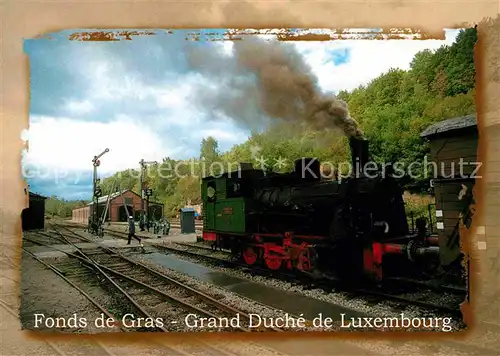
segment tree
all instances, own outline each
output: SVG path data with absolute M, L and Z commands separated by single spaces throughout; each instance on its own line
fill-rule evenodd
M 54 195 L 53 195 L 45 200 L 45 208 L 46 214 L 52 217 L 68 218 L 72 216 L 72 211 L 73 209 L 85 206 L 89 202 L 82 200 L 68 201 L 60 198 Z
M 200 153 L 200 158 L 201 162 L 204 167 L 201 171 L 202 176 L 206 176 L 207 174 L 216 175 L 222 173 L 219 165 L 214 164 L 221 161 L 220 153 L 218 147 L 218 141 L 210 135 L 208 138 L 202 140 L 201 144 Z
M 420 138 L 420 133 L 429 125 L 438 121 L 475 112 L 475 73 L 473 51 L 478 36 L 474 28 L 459 32 L 455 43 L 450 46 L 442 46 L 435 51 L 425 50 L 415 54 L 408 71 L 393 68 L 367 84 L 350 91 L 340 91 L 336 96 L 347 102 L 351 116 L 358 122 L 370 142 L 370 153 L 377 162 L 399 162 L 406 164 L 423 159 L 429 148 Z M 200 199 L 200 176 L 217 173 L 217 169 L 211 171 L 207 169 L 216 162 L 224 163 L 226 169 L 236 170 L 239 162 L 253 163 L 255 168 L 260 168 L 258 158 L 264 158 L 268 166 L 279 172 L 288 172 L 294 169 L 293 162 L 300 157 L 316 157 L 322 162 L 328 162 L 335 165 L 351 160 L 348 141 L 338 129 L 313 130 L 305 124 L 294 125 L 274 120 L 266 130 L 252 133 L 246 141 L 233 147 L 228 151 L 221 153 L 216 138 L 208 137 L 201 141 L 199 157 L 188 160 L 177 160 L 167 157 L 148 174 L 148 181 L 153 191 L 154 200 L 164 203 L 166 215 L 172 215 L 189 200 L 195 205 Z M 123 188 L 138 189 L 138 171 L 130 170 L 118 173 L 102 182 L 104 195 L 110 190 L 114 179 L 119 181 Z M 429 181 L 406 177 L 402 181 L 406 189 L 423 193 Z M 48 201 L 48 210 L 61 212 L 53 201 Z M 280 160 L 286 163 L 280 167 L 275 164 Z
M 474 47 L 477 41 L 477 32 L 476 28 L 471 28 L 459 32 L 456 41 L 453 46 L 450 47 L 450 53 L 449 62 L 446 68 L 446 72 L 448 79 L 448 90 L 447 94 L 451 96 L 459 94 L 464 94 L 471 90 L 475 87 Z
M 219 158 L 220 154 L 218 148 L 218 142 L 214 137 L 210 136 L 205 139 L 202 139 L 200 153 L 200 159 L 204 160 L 209 163 L 211 163 L 215 161 Z

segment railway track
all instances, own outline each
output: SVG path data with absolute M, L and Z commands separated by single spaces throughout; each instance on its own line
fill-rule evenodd
M 155 353 L 160 349 L 169 355 L 188 356 L 204 355 L 217 356 L 241 356 L 226 347 L 225 343 L 215 342 L 213 340 L 207 341 L 195 337 L 190 339 L 189 343 L 179 343 L 172 340 L 153 339 L 148 341 L 149 346 L 141 345 L 136 351 L 139 353 Z M 112 345 L 111 347 L 96 339 L 81 340 L 77 343 L 73 342 L 53 341 L 41 338 L 41 340 L 50 346 L 54 353 L 63 356 L 68 355 L 81 354 L 109 356 L 115 356 L 131 352 L 130 346 L 122 346 Z M 0 299 L 0 307 L 2 307 L 15 318 L 19 318 L 19 312 L 18 308 L 11 305 L 3 299 Z M 270 350 L 274 352 L 274 350 L 260 346 L 258 351 L 266 350 Z M 35 259 L 48 268 L 49 265 L 39 260 L 35 255 Z M 13 281 L 20 284 L 20 280 L 16 279 Z
M 235 353 L 224 345 L 223 341 L 220 346 L 216 345 L 212 342 L 208 343 L 200 339 L 191 338 L 188 344 L 174 344 L 170 341 L 164 342 L 159 339 L 151 339 L 150 345 L 155 351 L 159 348 L 168 349 L 169 354 L 180 355 L 184 356 L 191 355 L 239 355 L 239 353 Z M 468 351 L 472 354 L 483 355 L 491 355 L 496 354 L 493 350 L 479 346 L 471 345 L 462 341 L 442 340 L 440 344 L 454 349 L 458 351 Z M 93 345 L 85 348 L 85 351 L 90 355 L 103 355 L 107 354 L 111 355 L 124 353 L 122 347 L 117 354 L 112 346 L 111 350 L 107 345 Z M 58 343 L 57 344 L 48 340 L 44 340 L 54 351 L 55 354 L 64 355 L 74 354 L 77 347 L 73 344 L 65 346 Z M 18 313 L 17 308 L 7 304 L 4 300 L 0 300 L 0 307 L 7 310 L 13 317 L 18 318 Z M 241 347 L 248 347 L 248 341 Z M 97 344 L 101 343 L 96 340 Z M 242 355 L 247 353 L 240 353 Z
M 184 243 L 174 243 L 177 245 L 189 249 L 185 250 L 176 249 L 171 247 L 163 246 L 161 248 L 183 255 L 199 258 L 201 255 L 188 250 L 195 249 L 209 254 L 202 257 L 214 263 L 220 263 L 226 266 L 234 267 L 249 270 L 262 276 L 278 278 L 294 283 L 307 283 L 307 276 L 298 276 L 291 273 L 283 272 L 276 273 L 262 268 L 250 268 L 243 263 L 236 260 L 230 260 L 231 256 L 228 251 L 220 250 L 216 252 L 212 248 Z M 457 302 L 461 297 L 465 298 L 466 294 L 466 290 L 456 286 L 437 284 L 425 281 L 406 278 L 389 277 L 386 281 L 391 284 L 391 287 L 399 290 L 407 288 L 409 290 L 418 288 L 439 293 L 447 293 L 451 296 L 458 295 Z M 446 312 L 461 313 L 458 309 L 440 305 L 422 300 L 416 300 L 409 297 L 404 297 L 390 293 L 384 293 L 383 291 L 370 289 L 358 289 L 357 292 L 403 303 L 407 303 L 425 307 L 432 308 Z M 319 281 L 320 285 L 326 283 L 323 289 L 329 289 L 328 282 L 332 282 L 339 286 L 339 280 L 326 279 L 328 280 Z M 227 254 L 228 261 L 209 255 L 215 253 L 223 253 Z M 309 285 L 306 284 L 305 288 L 315 288 L 314 281 L 309 280 Z M 427 293 L 427 298 L 435 299 L 435 295 L 431 293 Z M 425 300 L 425 295 L 420 297 Z
M 156 244 L 152 247 L 167 251 L 179 255 L 183 255 L 189 257 L 202 259 L 206 261 L 220 266 L 221 265 L 226 267 L 237 268 L 244 270 L 248 273 L 263 276 L 277 278 L 283 280 L 285 279 L 292 283 L 297 283 L 300 277 L 295 274 L 288 273 L 281 271 L 277 272 L 264 268 L 254 267 L 250 267 L 234 258 L 231 258 L 230 254 L 226 252 L 228 258 L 227 260 L 218 258 L 214 256 L 210 256 L 211 253 L 219 252 L 206 247 L 180 243 L 173 243 L 181 247 L 197 249 L 209 254 L 200 254 L 185 249 L 181 249 L 166 245 Z M 107 234 L 123 239 L 127 239 L 128 237 L 127 233 L 113 230 L 114 231 L 106 230 Z M 299 282 L 303 285 L 307 279 L 303 279 Z
M 22 234 L 30 239 L 23 239 L 23 246 L 26 247 L 39 245 L 38 242 L 40 242 L 49 245 L 64 245 L 68 244 L 68 241 L 73 244 L 85 243 L 92 242 L 96 242 L 93 239 L 76 236 L 69 236 L 63 237 L 58 230 L 40 231 L 35 231 L 37 230 L 25 232 Z
M 416 306 L 426 309 L 461 317 L 461 311 L 459 306 L 464 300 L 466 296 L 465 290 L 455 286 L 437 285 L 423 281 L 400 278 L 392 278 L 387 285 L 379 287 L 360 288 L 346 285 L 337 279 L 330 276 L 315 277 L 305 273 L 291 273 L 287 271 L 274 271 L 257 266 L 249 267 L 244 263 L 234 258 L 226 251 L 217 251 L 207 247 L 186 243 L 177 242 L 167 245 L 155 244 L 154 247 L 174 254 L 191 258 L 197 261 L 201 260 L 211 265 L 239 270 L 249 274 L 288 282 L 295 285 L 299 285 L 304 289 L 321 289 L 328 293 L 335 291 L 341 291 L 357 297 L 361 296 L 371 304 L 375 304 L 390 301 L 401 307 L 406 306 Z M 106 233 L 116 237 L 127 239 L 127 233 L 107 230 Z M 213 255 L 222 253 L 226 254 L 227 258 L 221 258 Z
M 231 268 L 237 268 L 250 274 L 259 276 L 284 280 L 291 283 L 300 284 L 304 287 L 307 282 L 311 282 L 311 280 L 307 277 L 283 271 L 275 271 L 257 266 L 253 266 L 251 267 L 233 257 L 227 251 L 216 251 L 209 248 L 176 242 L 174 244 L 182 248 L 176 248 L 171 246 L 156 244 L 153 247 L 170 252 L 178 255 L 190 257 L 196 259 L 201 259 L 217 266 L 221 266 Z M 227 255 L 227 259 L 219 258 L 211 254 L 222 253 Z M 201 254 L 188 250 L 191 248 L 202 250 Z
M 191 314 L 211 318 L 230 318 L 239 316 L 241 324 L 232 330 L 239 331 L 262 331 L 262 329 L 249 328 L 250 316 L 245 312 L 227 305 L 203 293 L 181 283 L 172 278 L 158 272 L 145 265 L 109 248 L 101 246 L 89 248 L 78 248 L 70 240 L 66 241 L 75 248 L 77 252 L 69 252 L 58 247 L 26 236 L 25 239 L 39 245 L 44 245 L 72 257 L 72 259 L 47 266 L 80 291 L 104 313 L 115 320 L 122 320 L 116 324 L 120 329 L 143 331 L 169 331 L 165 324 L 167 322 L 176 326 L 184 324 L 182 319 L 187 309 Z M 110 294 L 120 298 L 113 298 L 108 308 L 77 286 L 83 280 L 93 280 L 94 285 L 99 284 Z M 147 319 L 140 325 L 134 320 L 128 320 L 125 312 L 113 317 L 110 309 L 117 310 L 124 309 L 116 304 L 126 299 L 127 310 L 134 310 L 134 318 L 141 317 Z M 273 327 L 264 331 L 283 331 Z M 88 240 L 71 231 L 79 239 Z M 63 239 L 67 236 L 58 231 L 59 236 Z M 24 248 L 26 252 L 37 258 L 36 256 Z
M 226 251 L 228 259 L 219 258 L 212 255 L 216 252 L 209 248 L 182 243 L 176 243 L 180 248 L 162 245 L 155 245 L 155 247 L 176 254 L 189 257 L 198 260 L 202 260 L 214 265 L 230 268 L 236 268 L 255 275 L 282 280 L 301 286 L 305 289 L 321 288 L 326 292 L 332 292 L 333 290 L 342 291 L 358 297 L 361 295 L 374 304 L 389 301 L 406 306 L 411 305 L 456 316 L 461 316 L 459 305 L 464 301 L 466 294 L 465 290 L 455 286 L 437 285 L 423 281 L 400 278 L 394 278 L 389 280 L 390 285 L 385 286 L 387 291 L 382 288 L 360 288 L 343 285 L 340 281 L 332 277 L 324 276 L 318 279 L 306 274 L 295 274 L 284 271 L 271 271 L 267 269 L 256 267 L 248 267 L 242 262 L 233 259 Z M 198 253 L 192 250 L 203 251 Z
M 105 228 L 104 229 L 104 234 L 105 234 L 123 239 L 128 239 L 128 233 L 123 231 L 113 229 Z M 63 224 L 59 224 L 57 225 L 63 228 L 69 228 L 86 229 L 86 226 L 80 224 L 67 223 Z M 152 237 L 138 233 L 136 233 L 136 236 L 142 239 L 151 239 Z M 128 228 L 124 226 L 124 229 L 127 230 Z

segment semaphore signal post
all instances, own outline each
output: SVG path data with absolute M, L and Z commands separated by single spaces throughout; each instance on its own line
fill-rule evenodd
M 97 169 L 100 165 L 100 158 L 105 154 L 109 152 L 109 148 L 107 148 L 98 155 L 94 156 L 92 160 L 93 166 L 93 207 L 91 219 L 89 228 L 89 232 L 96 235 L 100 235 L 102 223 L 99 218 L 98 207 L 98 201 L 100 196 L 102 196 L 102 191 L 100 186 L 98 186 Z

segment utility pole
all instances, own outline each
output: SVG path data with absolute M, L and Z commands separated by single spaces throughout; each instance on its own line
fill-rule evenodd
M 147 188 L 145 193 L 147 198 L 146 207 L 146 221 L 148 225 L 149 223 L 150 218 L 149 211 L 149 203 L 150 193 L 148 193 L 152 190 Z M 149 228 L 147 224 L 146 226 L 149 233 Z
M 159 162 L 153 161 L 144 161 L 144 159 L 141 159 L 140 163 L 139 161 L 140 167 L 140 179 L 141 201 L 141 221 L 146 225 L 149 221 L 149 211 L 147 212 L 146 215 L 146 219 L 144 219 L 145 217 L 144 198 L 145 194 L 144 177 L 144 172 L 146 168 L 147 165 L 152 164 L 156 164 Z M 144 226 L 145 225 L 141 224 L 141 231 L 144 231 Z M 148 205 L 147 208 L 149 210 L 149 204 Z M 149 197 L 148 198 L 148 203 L 149 203 Z
M 93 165 L 93 206 L 92 223 L 92 227 L 91 231 L 95 233 L 95 234 L 99 234 L 99 230 L 100 224 L 99 225 L 98 204 L 98 200 L 102 193 L 100 186 L 97 186 L 98 181 L 97 176 L 97 167 L 100 166 L 100 162 L 99 158 L 100 158 L 106 153 L 110 151 L 107 147 L 105 150 L 98 155 L 94 156 L 93 161 L 92 159 Z

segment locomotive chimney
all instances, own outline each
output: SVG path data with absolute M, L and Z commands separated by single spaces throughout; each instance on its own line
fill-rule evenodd
M 365 166 L 368 162 L 369 159 L 368 140 L 351 137 L 349 141 L 351 151 L 352 165 L 352 172 L 354 177 L 361 177 L 363 174 Z

